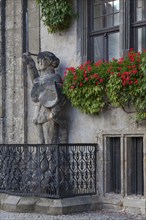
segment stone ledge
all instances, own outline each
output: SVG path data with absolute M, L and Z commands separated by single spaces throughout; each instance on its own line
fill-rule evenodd
M 71 198 L 57 199 L 38 198 L 36 197 L 23 197 L 15 196 L 4 194 L 0 194 L 0 199 L 1 209 L 5 211 L 18 212 L 33 212 L 45 214 L 55 215 L 59 215 L 72 213 L 79 212 L 97 210 L 102 209 L 102 204 L 99 200 L 99 197 L 95 195 L 93 196 L 80 196 Z
M 17 212 L 17 205 L 21 198 L 22 197 L 17 196 L 13 196 L 9 195 L 5 200 L 4 198 L 2 202 L 1 200 L 1 209 L 7 211 L 13 212 Z
M 123 201 L 123 206 L 125 207 L 125 211 L 126 210 L 129 212 L 140 214 L 146 214 L 146 199 L 142 198 L 134 198 L 126 197 L 128 198 L 124 198 Z
M 146 199 L 141 199 L 143 198 L 137 199 L 139 198 L 133 198 L 127 197 L 123 199 L 123 206 L 127 207 L 136 208 L 146 208 Z
M 38 200 L 38 198 L 30 197 L 21 197 L 21 198 L 17 205 L 17 209 L 21 212 L 34 212 L 35 210 L 35 205 Z
M 46 199 L 40 199 L 36 204 L 36 211 L 38 212 L 42 212 L 43 209 L 43 213 L 54 215 L 69 214 L 69 213 L 78 212 L 89 211 L 102 209 L 102 204 L 103 203 L 99 202 L 99 197 L 97 196 L 81 196 L 79 197 L 67 198 L 63 199 L 59 199 L 47 200 L 47 203 L 46 203 Z M 48 205 L 45 205 L 47 204 L 48 202 Z

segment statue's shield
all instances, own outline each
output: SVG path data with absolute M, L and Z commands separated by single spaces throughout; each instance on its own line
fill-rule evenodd
M 49 108 L 52 107 L 57 104 L 58 100 L 59 100 L 59 96 L 56 83 L 52 84 L 54 85 L 46 85 L 45 90 L 41 92 L 39 98 L 40 104 L 44 106 Z
M 59 83 L 48 80 L 43 80 L 39 78 L 34 82 L 33 87 L 31 93 L 31 97 L 34 102 L 38 102 L 45 107 L 51 108 L 52 107 L 56 105 L 60 99 L 61 94 L 59 86 Z

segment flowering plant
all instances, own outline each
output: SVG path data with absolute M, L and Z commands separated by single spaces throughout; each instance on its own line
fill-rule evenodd
M 64 84 L 63 89 L 64 93 L 70 100 L 73 105 L 74 106 L 80 109 L 84 112 L 87 113 L 93 114 L 98 113 L 104 109 L 106 103 L 104 99 L 106 94 L 105 93 L 105 87 L 107 80 L 107 64 L 100 61 L 94 64 L 89 62 L 86 63 L 80 66 L 75 69 L 74 67 L 67 68 L 67 72 L 65 72 Z
M 99 61 L 95 63 L 88 62 L 76 68 L 72 67 L 68 68 L 65 73 L 63 89 L 64 93 L 70 100 L 73 105 L 74 106 L 80 109 L 85 113 L 96 114 L 102 111 L 109 104 L 116 107 L 122 107 L 124 110 L 127 105 L 131 104 L 135 107 L 136 115 L 137 119 L 144 119 L 146 116 L 145 112 L 146 110 L 146 100 L 145 96 L 146 92 L 146 51 L 141 52 L 143 53 L 135 52 L 131 48 L 126 58 L 114 59 L 112 61 L 106 62 Z
M 132 51 L 134 49 L 130 49 L 128 56 L 124 58 L 120 58 L 119 60 L 113 60 L 110 64 L 108 71 L 110 74 L 110 76 L 106 86 L 106 92 L 109 102 L 112 105 L 116 107 L 121 107 L 125 110 L 125 106 L 131 104 L 135 107 L 136 115 L 137 119 L 141 119 L 145 118 L 146 104 L 146 100 L 144 97 L 146 93 L 146 72 L 145 74 L 146 66 L 146 52 L 144 51 L 141 53 Z

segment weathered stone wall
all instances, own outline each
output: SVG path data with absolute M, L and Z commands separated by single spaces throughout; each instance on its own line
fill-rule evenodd
M 3 73 L 2 62 L 2 28 L 3 30 L 2 17 L 3 17 L 2 14 L 2 8 L 1 6 L 0 15 L 0 55 L 1 53 L 0 60 L 0 143 L 4 142 L 3 141 L 3 110 L 2 112 L 3 104 L 3 93 L 2 95 L 3 91 L 2 93 L 3 89 L 2 86 L 3 82 L 3 78 L 2 77 Z M 2 5 L 2 1 L 0 1 L 0 6 Z
M 36 4 L 36 0 L 28 0 L 28 17 L 29 23 L 28 27 L 29 39 L 29 51 L 37 55 L 40 49 L 40 34 L 39 36 L 40 28 L 40 24 L 39 9 L 37 5 Z M 27 122 L 28 129 L 27 136 L 27 143 L 38 143 L 38 140 L 36 130 L 36 126 L 32 123 L 34 115 L 35 107 L 34 101 L 33 103 L 30 96 L 31 89 L 32 87 L 32 83 L 29 76 L 29 71 L 28 74 L 28 79 L 27 98 L 28 103 Z M 33 57 L 34 59 L 36 58 L 34 57 Z
M 25 137 L 26 135 L 28 143 L 36 143 L 37 139 L 35 133 L 35 125 L 33 129 L 32 118 L 34 109 L 30 99 L 30 91 L 31 85 L 30 80 L 28 75 L 27 80 L 25 87 L 24 84 L 24 78 L 22 64 L 22 46 L 24 38 L 23 34 L 23 1 L 17 0 L 8 0 L 4 2 L 6 3 L 5 12 L 5 40 L 5 44 L 6 66 L 6 72 L 2 71 L 4 63 L 1 60 L 0 89 L 0 129 L 1 127 L 0 136 L 0 143 L 24 143 L 26 138 Z M 28 50 L 29 50 L 35 53 L 38 53 L 40 45 L 39 34 L 39 9 L 36 5 L 36 0 L 28 0 L 28 20 L 29 46 Z M 24 99 L 26 100 L 28 106 L 25 106 Z M 2 30 L 0 37 L 2 38 Z M 1 87 L 3 82 L 3 88 Z M 2 39 L 0 39 L 1 43 Z M 3 135 L 3 131 L 5 132 Z M 1 46 L 2 48 L 2 42 Z
M 23 105 L 23 98 L 24 100 L 23 93 L 22 80 L 21 67 L 22 45 L 22 35 L 21 20 L 22 22 L 21 13 L 21 1 L 17 0 L 13 1 L 9 0 L 6 3 L 6 30 L 5 34 L 6 40 L 6 93 L 5 105 L 6 107 L 6 115 L 5 128 L 6 132 L 5 135 L 5 139 L 7 143 L 22 143 L 23 141 L 24 136 L 23 125 L 23 110 L 24 112 Z

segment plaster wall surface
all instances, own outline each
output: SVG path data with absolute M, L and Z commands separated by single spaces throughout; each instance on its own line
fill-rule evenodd
M 67 115 L 69 135 L 69 142 L 84 143 L 95 142 L 96 144 L 98 134 L 106 132 L 107 133 L 125 133 L 136 132 L 140 131 L 144 132 L 145 130 L 144 122 L 140 125 L 135 122 L 134 118 L 134 114 L 129 114 L 125 113 L 122 109 L 116 108 L 112 108 L 103 113 L 102 113 L 97 116 L 92 116 L 82 113 L 70 105 L 67 109 Z M 78 20 L 75 20 L 71 27 L 68 31 L 55 34 L 49 34 L 46 28 L 41 21 L 41 33 L 40 31 L 41 39 L 41 51 L 47 50 L 52 52 L 56 54 L 60 60 L 60 65 L 57 71 L 62 75 L 66 68 L 72 66 L 76 67 L 80 64 L 82 59 L 81 54 L 81 49 L 80 45 L 82 38 L 78 31 Z

